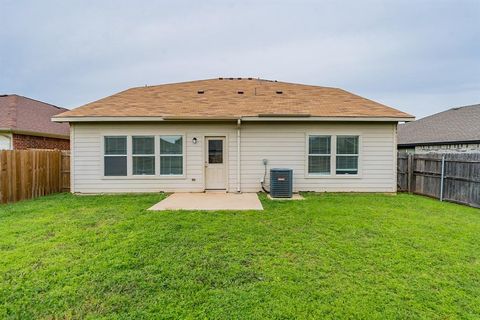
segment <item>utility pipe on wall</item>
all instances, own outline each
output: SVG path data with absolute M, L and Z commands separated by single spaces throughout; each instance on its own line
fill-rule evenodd
M 237 192 L 240 193 L 241 191 L 241 166 L 240 162 L 241 156 L 240 151 L 241 153 L 241 119 L 238 119 L 237 122 Z

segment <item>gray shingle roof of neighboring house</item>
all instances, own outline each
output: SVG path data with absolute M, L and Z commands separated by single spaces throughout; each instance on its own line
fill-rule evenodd
M 398 125 L 398 146 L 426 145 L 431 144 L 456 143 L 471 142 L 480 143 L 480 104 L 453 108 L 415 121 Z
M 11 95 L 0 95 L 0 131 L 10 131 L 16 133 L 30 133 L 35 135 L 48 136 L 61 136 L 65 138 L 69 138 L 69 124 L 55 123 L 50 120 L 53 116 L 63 112 L 68 111 L 68 109 L 63 108 L 22 96 L 13 94 Z

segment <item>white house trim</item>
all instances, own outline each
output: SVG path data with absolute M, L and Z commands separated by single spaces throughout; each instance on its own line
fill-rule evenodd
M 343 132 L 336 133 L 330 130 L 329 131 L 313 132 L 306 132 L 305 137 L 305 179 L 329 179 L 333 178 L 338 179 L 359 179 L 363 176 L 362 172 L 363 164 L 362 165 L 363 157 L 363 152 L 362 148 L 363 144 L 362 132 L 358 131 L 354 131 L 346 130 Z M 330 174 L 311 174 L 308 172 L 309 140 L 309 136 L 331 136 L 330 164 Z M 336 164 L 337 152 L 336 148 L 337 144 L 337 136 L 358 136 L 358 150 L 358 169 L 357 174 L 336 174 Z
M 187 179 L 187 170 L 186 133 L 170 132 L 159 134 L 120 134 L 104 134 L 100 136 L 101 141 L 100 142 L 101 148 L 100 157 L 101 157 L 100 164 L 101 162 L 99 174 L 102 180 L 170 180 Z M 105 148 L 105 137 L 127 137 L 127 176 L 105 176 L 104 158 L 105 156 L 104 152 Z M 162 175 L 160 172 L 160 137 L 163 136 L 174 136 L 172 135 L 182 136 L 182 149 L 183 173 L 180 175 Z M 132 141 L 134 136 L 154 136 L 155 175 L 133 175 L 133 152 Z M 114 154 L 109 156 L 115 156 Z
M 272 121 L 279 122 L 277 121 L 314 122 L 344 121 L 347 122 L 406 122 L 413 121 L 415 117 L 401 118 L 375 117 L 317 117 L 313 116 L 299 117 L 290 117 L 280 116 L 276 117 L 272 116 L 271 117 L 247 116 L 224 118 L 207 118 L 209 117 L 201 118 L 179 118 L 157 117 L 131 117 L 127 116 L 123 117 L 104 117 L 86 116 L 84 117 L 57 117 L 51 118 L 53 122 L 128 122 L 146 122 L 169 121 L 198 121 L 202 122 L 211 121 L 236 121 L 240 119 L 243 121 L 256 121 L 267 122 Z

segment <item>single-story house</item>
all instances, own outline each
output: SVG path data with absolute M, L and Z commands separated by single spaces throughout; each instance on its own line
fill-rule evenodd
M 268 188 L 268 169 L 281 167 L 293 169 L 293 191 L 396 192 L 396 130 L 398 122 L 414 120 L 413 116 L 340 89 L 248 78 L 218 78 L 198 81 L 132 88 L 53 117 L 53 121 L 71 123 L 71 191 L 77 193 L 164 192 L 202 192 L 208 190 L 225 190 L 229 192 L 259 192 L 262 180 Z
M 399 152 L 404 152 L 421 154 L 432 153 L 480 153 L 480 104 L 468 106 L 457 107 L 411 122 L 399 125 L 398 130 L 398 148 Z
M 70 132 L 68 123 L 52 123 L 51 117 L 69 110 L 43 102 L 14 94 L 8 95 L 4 94 L 0 96 L 0 150 L 25 149 L 53 149 L 68 150 L 70 147 L 69 142 Z

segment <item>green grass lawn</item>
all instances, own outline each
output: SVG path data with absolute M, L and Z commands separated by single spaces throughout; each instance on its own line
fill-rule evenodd
M 306 194 L 306 201 L 290 202 L 269 201 L 262 195 L 265 211 L 239 212 L 150 212 L 145 210 L 161 199 L 162 194 L 111 196 L 76 196 L 62 194 L 0 207 L 0 318 L 210 318 L 223 319 L 362 318 L 366 319 L 405 318 L 480 318 L 480 210 L 405 194 L 395 196 L 376 194 Z

